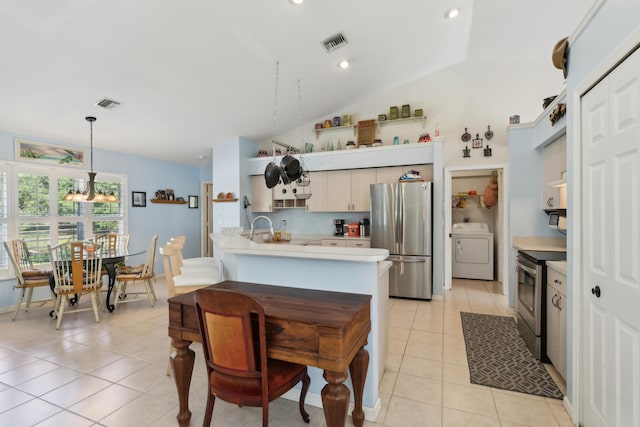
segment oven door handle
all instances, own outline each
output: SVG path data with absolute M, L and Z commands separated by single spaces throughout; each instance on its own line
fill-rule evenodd
M 537 274 L 536 270 L 525 266 L 521 264 L 518 264 L 516 268 L 519 270 L 521 269 L 522 270 L 528 273 L 533 276 L 536 276 Z

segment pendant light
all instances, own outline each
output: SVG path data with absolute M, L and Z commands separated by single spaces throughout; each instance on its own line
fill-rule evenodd
M 119 202 L 118 198 L 112 191 L 108 196 L 104 191 L 96 190 L 95 181 L 96 174 L 93 170 L 93 124 L 96 120 L 96 118 L 92 116 L 88 116 L 84 119 L 90 123 L 90 165 L 89 180 L 85 188 L 82 192 L 78 190 L 74 193 L 71 189 L 63 198 L 64 201 L 84 202 L 96 202 L 101 203 L 108 202 Z

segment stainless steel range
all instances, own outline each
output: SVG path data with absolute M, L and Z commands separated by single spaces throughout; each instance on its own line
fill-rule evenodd
M 545 304 L 546 298 L 546 261 L 553 261 L 566 260 L 566 252 L 534 251 L 518 251 L 516 263 L 517 281 L 517 301 L 516 306 L 518 331 L 536 359 L 540 360 L 546 357 L 546 308 Z

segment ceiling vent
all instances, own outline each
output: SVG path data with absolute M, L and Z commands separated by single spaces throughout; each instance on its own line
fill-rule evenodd
M 347 44 L 348 43 L 346 38 L 343 33 L 339 33 L 332 36 L 322 41 L 323 45 L 327 51 L 327 52 L 331 52 Z
M 117 107 L 122 103 L 119 102 L 111 99 L 105 98 L 101 99 L 103 100 L 98 101 L 95 105 L 103 108 L 109 110 L 115 109 Z

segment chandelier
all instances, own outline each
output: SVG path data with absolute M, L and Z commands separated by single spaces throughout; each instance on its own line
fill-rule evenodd
M 84 190 L 80 192 L 79 188 L 75 193 L 72 189 L 64 196 L 63 201 L 86 202 L 119 202 L 118 197 L 112 192 L 107 195 L 104 191 L 96 190 L 95 181 L 96 174 L 93 170 L 93 124 L 96 120 L 96 118 L 91 116 L 84 117 L 90 124 L 90 165 L 89 180 Z

